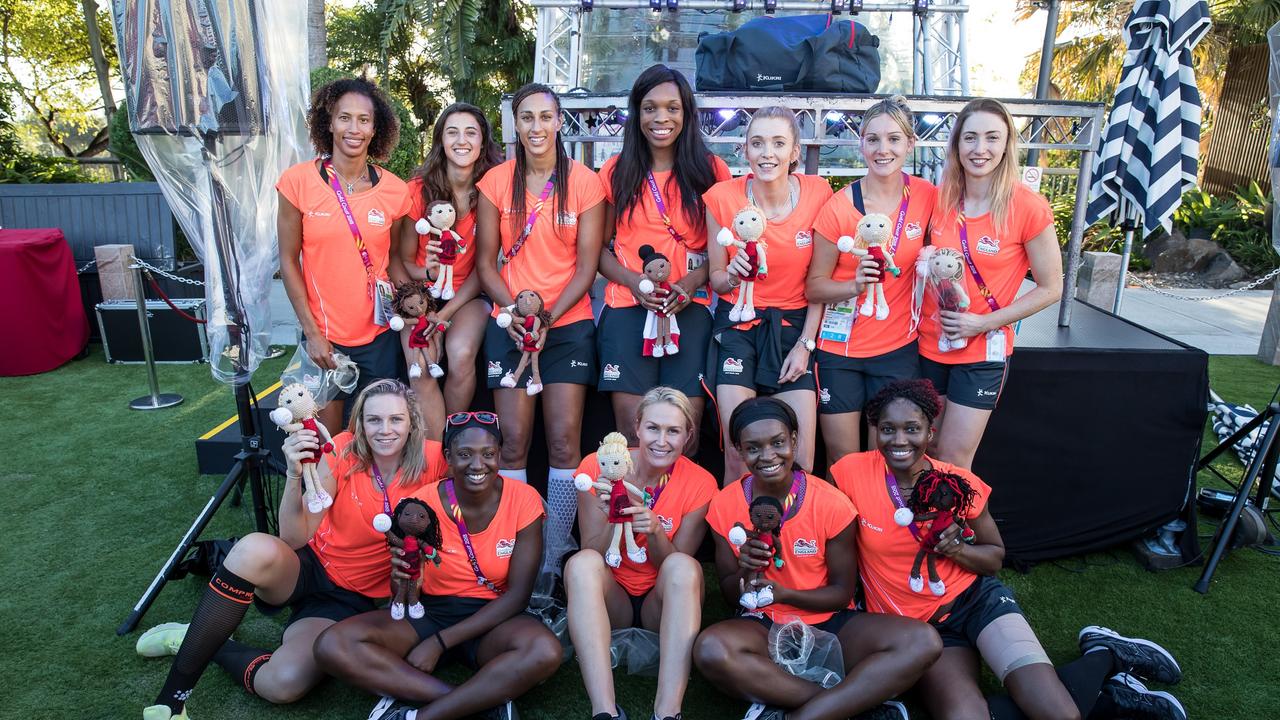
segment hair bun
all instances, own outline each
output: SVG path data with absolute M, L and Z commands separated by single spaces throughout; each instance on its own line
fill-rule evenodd
M 907 98 L 903 95 L 899 94 L 895 94 L 889 98 L 889 101 L 895 104 L 904 105 L 904 107 L 907 103 Z
M 638 250 L 638 254 L 642 261 L 647 262 L 648 257 L 654 254 L 655 250 L 652 245 L 644 244 Z

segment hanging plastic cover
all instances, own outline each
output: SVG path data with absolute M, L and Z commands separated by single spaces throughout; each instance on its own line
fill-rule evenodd
M 307 61 L 306 3 L 259 0 L 112 0 L 112 14 L 133 135 L 186 237 L 204 265 L 211 371 L 217 380 L 238 385 L 247 382 L 268 351 L 271 329 L 269 299 L 272 278 L 278 267 L 275 182 L 285 168 L 312 156 L 304 119 L 310 93 Z
M 1273 249 L 1280 254 L 1280 23 L 1276 23 L 1267 32 L 1270 61 L 1269 66 L 1269 105 L 1272 121 L 1269 151 L 1269 163 L 1273 204 L 1272 233 Z

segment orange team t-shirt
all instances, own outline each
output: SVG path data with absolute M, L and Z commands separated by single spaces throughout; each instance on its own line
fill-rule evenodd
M 474 266 L 477 253 L 474 243 L 476 220 L 476 212 L 474 207 L 465 215 L 457 218 L 452 230 L 462 238 L 453 268 L 453 288 L 456 292 L 469 276 Z M 406 186 L 412 202 L 408 215 L 408 221 L 415 223 L 426 214 L 422 197 L 422 188 L 423 182 L 421 178 L 413 178 Z M 415 264 L 422 267 L 426 261 L 426 247 L 429 237 L 419 235 L 415 256 Z
M 488 526 L 480 533 L 468 528 L 479 566 L 486 578 L 502 589 L 506 588 L 510 561 L 515 549 L 518 532 L 545 515 L 541 497 L 535 489 L 525 483 L 503 477 L 503 487 L 498 509 Z M 495 599 L 499 594 L 478 583 L 452 513 L 448 511 L 441 497 L 445 487 L 441 482 L 421 488 L 414 495 L 424 500 L 435 513 L 441 524 L 441 564 L 437 566 L 428 565 L 423 574 L 423 592 L 430 595 Z
M 838 488 L 852 501 L 859 522 L 856 529 L 860 573 L 867 609 L 873 612 L 900 615 L 924 621 L 929 620 L 940 607 L 951 602 L 972 585 L 977 575 L 944 556 L 935 556 L 937 570 L 945 585 L 944 596 L 913 592 L 908 585 L 911 568 L 920 546 L 908 527 L 897 526 L 893 517 L 896 507 L 885 484 L 887 468 L 883 455 L 876 450 L 847 455 L 831 467 L 830 472 Z M 991 488 L 968 470 L 936 460 L 929 459 L 935 469 L 964 476 L 976 493 L 973 506 L 965 517 L 970 520 L 979 516 L 985 508 Z M 927 575 L 926 566 L 922 564 L 921 575 Z
M 818 213 L 833 193 L 825 178 L 810 175 L 794 174 L 799 183 L 799 196 L 795 207 L 785 219 L 768 222 L 763 238 L 767 245 L 766 250 L 767 278 L 755 281 L 753 300 L 755 308 L 796 309 L 806 307 L 805 285 L 813 247 L 813 225 Z M 749 175 L 715 184 L 704 196 L 708 210 L 720 226 L 732 228 L 733 216 L 748 205 L 746 190 Z M 735 303 L 741 286 L 720 297 L 725 301 Z M 732 247 L 727 256 L 730 261 L 738 250 Z
M 353 437 L 350 432 L 342 432 L 333 439 L 337 460 L 332 462 L 331 471 L 337 482 L 333 504 L 325 514 L 309 544 L 330 578 L 339 586 L 370 597 L 388 597 L 390 572 L 385 535 L 374 529 L 372 524 L 375 516 L 384 510 L 383 498 L 374 481 L 371 472 L 354 472 L 355 457 L 344 454 Z M 434 484 L 447 470 L 440 442 L 426 439 L 423 446 L 427 464 L 418 482 L 405 486 L 396 478 L 384 477 L 389 503 L 393 510 L 400 500 Z
M 707 505 L 718 490 L 718 484 L 712 475 L 688 458 L 681 455 L 673 467 L 667 484 L 660 494 L 653 509 L 668 539 L 674 538 L 679 529 L 686 514 Z M 648 592 L 656 584 L 657 570 L 650 562 L 636 564 L 623 553 L 621 566 L 612 570 L 616 581 L 632 596 L 640 596 Z M 583 459 L 576 471 L 597 479 L 601 475 L 596 453 L 592 453 Z M 647 547 L 647 534 L 636 534 L 637 546 Z
M 1024 244 L 1054 223 L 1052 211 L 1045 197 L 1018 182 L 1011 202 L 1006 233 L 994 229 L 991 213 L 966 219 L 970 256 L 999 307 L 1005 307 L 1014 301 L 1031 264 Z M 963 364 L 986 361 L 987 355 L 987 342 L 985 334 L 969 338 L 966 348 L 944 352 L 938 351 L 938 341 L 941 331 L 936 298 L 926 291 L 919 330 L 920 355 L 944 364 Z M 939 193 L 939 205 L 935 208 L 930 233 L 931 243 L 941 248 L 961 249 L 958 214 L 955 210 L 941 207 Z M 991 311 L 966 263 L 964 275 L 965 289 L 969 297 L 968 312 L 988 315 Z M 1014 347 L 1014 334 L 1011 326 L 1005 326 L 1001 329 L 1005 337 L 1005 356 L 1011 355 Z
M 826 339 L 819 333 L 818 349 L 837 355 L 856 358 L 876 357 L 901 348 L 916 338 L 910 328 L 915 259 L 923 246 L 935 202 L 936 188 L 928 181 L 915 177 L 908 177 L 910 195 L 905 219 L 893 260 L 902 273 L 896 278 L 886 272 L 883 284 L 885 298 L 891 310 L 887 320 L 879 321 L 853 314 L 854 322 L 846 340 Z M 852 203 L 850 190 L 846 188 L 834 194 L 819 213 L 815 223 L 815 230 L 822 239 L 816 242 L 829 242 L 834 245 L 842 235 L 856 236 L 857 224 L 863 216 Z M 854 279 L 857 268 L 857 258 L 849 253 L 839 253 L 837 264 L 832 275 L 833 280 L 844 282 Z M 896 207 L 889 216 L 891 229 L 890 248 L 893 246 L 892 229 L 897 225 L 898 215 Z M 859 306 L 862 299 L 860 295 L 856 300 Z
M 347 346 L 360 346 L 368 343 L 386 329 L 373 323 L 374 302 L 368 291 L 366 270 L 332 187 L 321 178 L 314 159 L 291 166 L 281 176 L 275 188 L 302 214 L 302 239 L 301 262 L 309 309 L 320 330 L 329 341 Z M 410 211 L 410 200 L 405 183 L 391 172 L 377 167 L 379 182 L 371 188 L 348 196 L 348 203 L 369 254 L 375 277 L 386 281 L 393 223 Z
M 564 216 L 553 222 L 558 205 L 556 193 L 552 192 L 538 216 L 529 237 L 515 258 L 502 267 L 501 275 L 512 297 L 526 289 L 536 290 L 541 296 L 547 309 L 555 305 L 562 291 L 572 277 L 576 266 L 578 217 L 603 201 L 604 196 L 598 176 L 582 163 L 572 161 L 566 185 L 567 193 Z M 512 232 L 512 195 L 515 161 L 510 160 L 488 171 L 477 185 L 479 192 L 499 209 L 501 250 L 505 254 L 512 248 L 518 236 Z M 585 295 L 557 321 L 560 325 L 593 318 L 589 296 Z M 521 231 L 544 188 L 526 188 L 525 215 L 518 219 Z M 497 316 L 501 308 L 495 305 L 492 316 Z
M 643 182 L 638 192 L 639 201 L 630 212 L 615 208 L 617 215 L 614 243 L 614 252 L 620 264 L 631 272 L 643 273 L 643 266 L 639 256 L 639 248 L 647 243 L 671 261 L 671 274 L 668 281 L 675 283 L 706 261 L 706 244 L 705 215 L 695 224 L 690 224 L 680 199 L 679 186 L 671 171 L 653 172 L 672 227 L 683 239 L 683 243 L 677 242 L 666 229 L 647 180 Z M 637 306 L 635 298 L 625 285 L 609 282 L 605 291 L 605 302 L 609 307 L 620 308 Z M 599 173 L 605 198 L 610 203 L 614 202 L 611 182 L 618 155 L 607 160 Z M 711 159 L 714 176 L 717 182 L 730 179 L 730 170 L 723 160 L 713 155 Z M 710 304 L 709 289 L 695 294 L 694 301 L 706 305 Z
M 784 562 L 781 570 L 770 564 L 764 572 L 766 578 L 794 590 L 811 590 L 826 586 L 829 582 L 826 553 L 827 542 L 849 527 L 854 517 L 853 509 L 847 498 L 824 480 L 807 474 L 806 497 L 797 514 L 783 523 L 779 549 Z M 711 502 L 707 517 L 710 528 L 727 542 L 727 535 L 736 522 L 740 522 L 750 531 L 749 506 L 740 479 L 719 491 Z M 788 615 L 794 615 L 810 625 L 818 624 L 830 618 L 834 612 L 814 612 L 775 602 L 761 610 L 773 620 L 783 620 Z

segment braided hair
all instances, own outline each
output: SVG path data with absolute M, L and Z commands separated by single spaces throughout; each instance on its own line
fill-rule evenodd
M 907 502 L 907 506 L 916 514 L 922 514 L 938 508 L 937 502 L 947 494 L 951 494 L 955 501 L 951 510 L 956 517 L 965 517 L 971 509 L 976 498 L 977 493 L 963 476 L 934 469 L 921 473 Z
M 402 539 L 406 536 L 406 531 L 400 526 L 399 519 L 401 511 L 407 506 L 413 504 L 420 506 L 426 513 L 431 522 L 430 526 L 419 538 L 424 541 L 433 548 L 440 549 L 442 545 L 442 538 L 440 526 L 436 513 L 421 499 L 412 496 L 403 498 L 399 501 L 392 515 L 392 521 L 391 532 Z

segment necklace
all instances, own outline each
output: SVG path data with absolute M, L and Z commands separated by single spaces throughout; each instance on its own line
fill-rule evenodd
M 789 214 L 795 207 L 798 201 L 798 185 L 791 176 L 788 176 L 788 184 L 789 194 L 788 203 L 784 210 L 772 213 L 765 212 L 766 219 L 774 219 Z M 764 210 L 763 205 L 757 202 L 754 196 L 752 189 L 753 179 L 748 179 L 746 192 L 749 203 Z
M 347 193 L 352 195 L 355 191 L 355 185 L 361 181 L 367 179 L 367 169 L 361 173 L 362 174 L 353 181 L 347 181 L 337 169 L 335 164 L 333 168 L 335 174 L 343 184 Z

